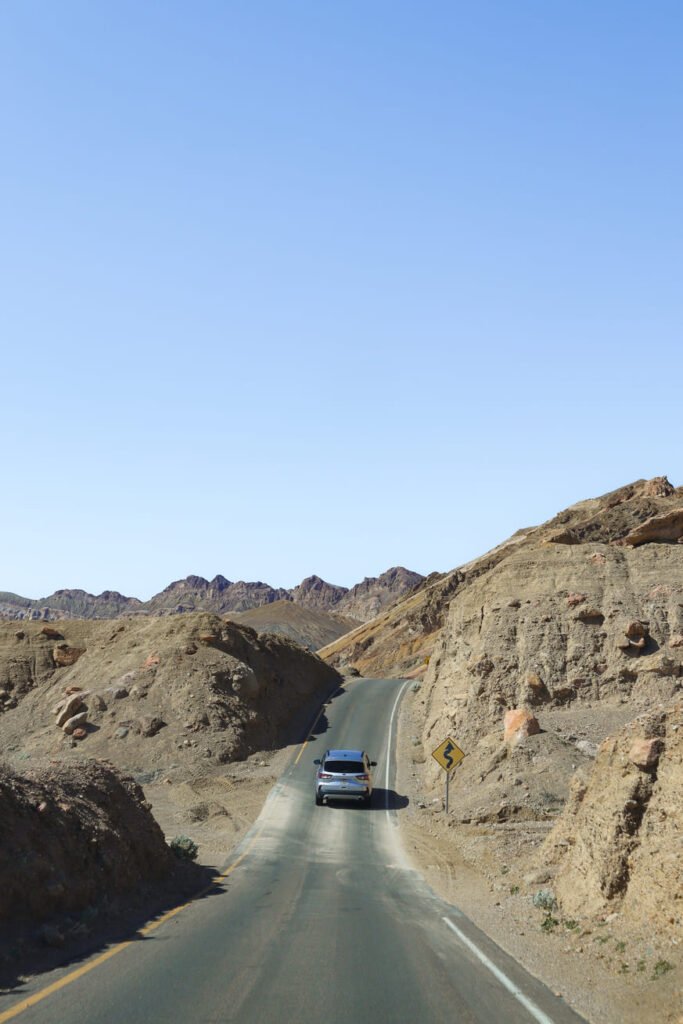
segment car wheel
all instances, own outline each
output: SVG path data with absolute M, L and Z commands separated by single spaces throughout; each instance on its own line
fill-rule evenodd
M 321 806 L 323 803 L 323 796 L 317 791 L 316 790 L 315 801 L 315 802 L 317 806 Z

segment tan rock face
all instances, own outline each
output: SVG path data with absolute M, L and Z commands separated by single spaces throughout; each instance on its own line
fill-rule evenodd
M 663 711 L 638 718 L 600 748 L 592 772 L 575 779 L 572 796 L 562 816 L 540 852 L 543 863 L 556 865 L 555 889 L 562 912 L 570 916 L 618 911 L 628 921 L 644 922 L 661 935 L 683 935 L 683 858 L 679 855 L 683 829 L 683 703 L 678 698 Z
M 654 768 L 658 762 L 662 744 L 660 740 L 656 738 L 638 739 L 633 742 L 629 750 L 628 755 L 629 761 L 638 767 L 647 770 Z
M 507 744 L 511 746 L 515 746 L 524 740 L 528 736 L 540 733 L 540 726 L 537 719 L 529 712 L 523 709 L 514 709 L 505 713 L 504 720 L 504 739 Z

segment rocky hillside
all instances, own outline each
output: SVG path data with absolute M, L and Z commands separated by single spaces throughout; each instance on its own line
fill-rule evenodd
M 218 614 L 241 613 L 276 602 L 291 601 L 313 610 L 333 612 L 356 621 L 362 621 L 395 601 L 423 579 L 420 575 L 399 567 L 391 569 L 377 578 L 368 578 L 350 590 L 328 583 L 316 576 L 309 577 L 292 589 L 275 588 L 264 582 L 232 582 L 219 574 L 210 581 L 195 575 L 174 582 L 145 603 L 110 590 L 96 596 L 81 590 L 60 590 L 45 598 L 30 599 L 8 592 L 0 592 L 0 619 L 51 621 L 70 618 L 103 619 L 134 615 L 166 615 L 202 611 Z
M 364 622 L 375 617 L 384 609 L 390 606 L 423 582 L 425 577 L 401 567 L 395 567 L 388 570 L 377 578 L 366 578 L 343 595 L 334 607 L 337 612 L 353 619 Z
M 245 757 L 250 751 L 271 749 L 285 743 L 301 726 L 300 717 L 337 683 L 336 673 L 319 659 L 284 637 L 266 636 L 259 638 L 254 630 L 205 613 L 167 618 L 137 618 L 114 622 L 70 620 L 52 625 L 0 623 L 0 736 L 4 757 L 18 768 L 40 755 L 72 760 L 88 756 L 104 757 L 138 777 L 162 773 L 172 764 L 181 766 L 185 775 Z
M 683 506 L 683 493 L 661 478 L 632 485 L 593 501 L 581 503 L 481 562 L 466 569 L 451 602 L 425 676 L 426 712 L 424 741 L 427 746 L 445 730 L 457 733 L 467 744 L 479 743 L 481 736 L 500 729 L 504 712 L 518 708 L 545 710 L 593 708 L 594 720 L 607 708 L 626 708 L 632 717 L 657 701 L 668 701 L 679 688 L 683 665 L 683 546 L 652 531 L 649 543 L 635 542 L 642 525 L 668 521 L 671 512 Z
M 364 675 L 420 676 L 425 673 L 432 653 L 437 649 L 454 598 L 463 594 L 478 580 L 496 571 L 498 566 L 532 549 L 544 549 L 547 544 L 569 548 L 594 542 L 608 545 L 610 550 L 622 548 L 630 550 L 643 544 L 641 527 L 655 535 L 661 543 L 669 545 L 683 534 L 683 521 L 677 526 L 678 511 L 683 507 L 683 488 L 676 489 L 662 476 L 649 481 L 638 481 L 601 497 L 580 502 L 540 526 L 523 529 L 484 555 L 448 573 L 431 575 L 409 593 L 362 626 L 328 646 L 321 654 L 337 666 L 355 665 Z M 522 592 L 526 582 L 522 576 L 514 586 Z
M 66 914 L 71 915 L 68 927 L 82 935 L 103 905 L 140 886 L 169 876 L 177 863 L 139 788 L 130 777 L 119 775 L 110 765 L 86 759 L 77 765 L 66 766 L 53 762 L 18 773 L 0 767 L 0 815 L 3 825 L 3 840 L 0 844 L 0 923 L 4 937 L 17 936 L 22 928 Z M 42 939 L 50 945 L 61 945 L 67 935 L 55 924 L 44 929 Z

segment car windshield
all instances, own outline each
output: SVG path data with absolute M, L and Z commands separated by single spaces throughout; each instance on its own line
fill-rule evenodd
M 336 773 L 359 774 L 365 773 L 365 769 L 364 765 L 361 761 L 341 760 L 327 760 L 324 765 L 325 772 Z

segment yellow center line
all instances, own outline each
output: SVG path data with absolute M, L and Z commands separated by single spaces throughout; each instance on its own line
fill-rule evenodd
M 241 855 L 223 872 L 214 876 L 210 884 L 200 891 L 191 899 L 171 909 L 136 932 L 136 937 L 116 944 L 95 959 L 66 975 L 57 981 L 0 1013 L 0 1024 L 4 1024 L 82 977 L 103 964 L 136 942 L 139 937 L 145 937 L 205 895 L 219 883 L 230 875 L 248 854 L 262 831 L 262 826 L 254 835 Z

